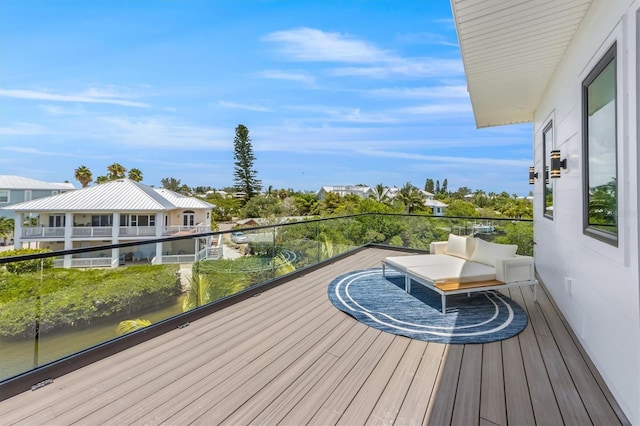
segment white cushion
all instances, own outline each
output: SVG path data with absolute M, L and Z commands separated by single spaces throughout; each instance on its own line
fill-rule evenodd
M 419 266 L 426 266 L 445 263 L 456 263 L 462 260 L 455 257 L 443 255 L 434 255 L 428 254 L 426 255 L 389 256 L 385 258 L 385 262 L 388 266 L 402 272 L 408 268 Z
M 490 243 L 479 239 L 476 244 L 476 248 L 469 260 L 494 267 L 496 266 L 496 259 L 502 259 L 515 257 L 517 249 L 517 245 L 513 245 Z
M 460 283 L 492 280 L 496 279 L 496 275 L 495 268 L 484 264 L 463 260 L 458 258 L 459 262 L 453 263 L 443 263 L 435 265 L 411 267 L 406 270 L 415 276 L 434 284 L 443 281 L 455 281 Z
M 452 234 L 450 234 L 445 250 L 445 254 L 458 257 L 467 260 L 469 260 L 471 256 L 474 252 L 476 245 L 476 238 L 469 238 Z

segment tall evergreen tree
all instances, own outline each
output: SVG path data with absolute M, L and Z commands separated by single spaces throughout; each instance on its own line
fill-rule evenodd
M 429 178 L 426 179 L 425 187 L 424 189 L 428 192 L 435 194 L 435 187 L 433 179 Z
M 257 173 L 253 168 L 253 164 L 255 160 L 248 128 L 240 123 L 235 129 L 234 148 L 234 172 L 235 190 L 245 193 L 246 201 L 259 193 L 261 189 L 261 181 L 257 179 Z

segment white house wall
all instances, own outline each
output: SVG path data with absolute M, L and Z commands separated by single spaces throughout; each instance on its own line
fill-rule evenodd
M 550 293 L 631 422 L 640 425 L 640 313 L 639 218 L 638 123 L 638 21 L 640 0 L 595 0 L 576 34 L 534 114 L 534 139 L 535 167 L 541 177 L 535 183 L 535 253 L 537 270 Z M 618 248 L 583 234 L 583 173 L 581 106 L 583 80 L 614 42 L 617 42 L 617 63 L 618 165 L 619 237 Z M 543 217 L 542 129 L 553 119 L 554 149 L 560 149 L 562 158 L 568 158 L 568 170 L 563 171 L 560 179 L 551 179 L 554 190 L 554 220 Z

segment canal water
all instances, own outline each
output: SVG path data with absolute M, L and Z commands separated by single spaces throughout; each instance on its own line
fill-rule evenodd
M 153 323 L 182 313 L 182 303 L 185 296 L 181 295 L 171 303 L 162 308 L 137 314 L 132 317 L 128 315 L 97 325 L 92 325 L 84 328 L 72 329 L 41 335 L 37 352 L 34 338 L 24 339 L 7 339 L 0 337 L 0 381 L 30 370 L 36 366 L 45 364 L 117 337 L 117 327 L 120 321 L 128 319 L 146 319 Z

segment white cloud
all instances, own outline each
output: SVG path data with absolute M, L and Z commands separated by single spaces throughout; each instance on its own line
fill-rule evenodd
M 266 70 L 255 74 L 260 77 L 270 79 L 284 80 L 301 82 L 302 83 L 311 85 L 315 84 L 315 78 L 312 76 L 302 72 L 290 72 L 275 70 Z
M 445 86 L 423 87 L 405 87 L 385 88 L 369 90 L 363 93 L 368 96 L 377 97 L 407 99 L 441 98 L 451 99 L 452 98 L 469 98 L 466 85 L 447 85 Z
M 397 36 L 398 41 L 405 43 L 427 44 L 434 45 L 442 45 L 447 46 L 458 47 L 458 43 L 450 41 L 448 37 L 444 36 L 443 34 L 428 32 L 421 32 L 417 33 L 404 33 Z M 454 23 L 451 20 L 450 23 Z
M 446 103 L 442 104 L 423 105 L 401 108 L 397 112 L 401 114 L 423 115 L 444 114 L 458 114 L 462 113 L 467 114 L 472 112 L 471 103 Z
M 437 156 L 394 151 L 374 150 L 366 150 L 360 154 L 377 157 L 412 160 L 419 161 L 427 161 L 437 163 L 440 167 L 444 164 L 453 165 L 461 165 L 465 166 L 474 165 L 490 166 L 519 167 L 526 168 L 531 161 L 526 159 L 521 160 L 515 159 L 486 158 L 472 157 Z
M 11 127 L 0 127 L 0 135 L 6 135 L 4 136 L 13 135 L 17 136 L 24 135 L 41 135 L 54 133 L 52 131 L 43 126 L 37 124 L 27 123 L 17 123 Z
M 150 104 L 129 100 L 111 93 L 104 92 L 94 89 L 88 89 L 87 91 L 76 94 L 59 94 L 48 92 L 31 90 L 11 89 L 0 89 L 0 97 L 58 102 L 98 103 L 140 108 L 149 108 Z
M 328 62 L 363 63 L 372 63 L 389 61 L 394 58 L 387 51 L 379 49 L 371 44 L 353 37 L 347 34 L 325 32 L 310 28 L 298 28 L 296 29 L 273 32 L 263 37 L 263 41 L 279 43 L 281 52 L 291 61 Z
M 278 43 L 281 52 L 287 60 L 303 62 L 328 62 L 348 64 L 358 64 L 358 66 L 339 67 L 328 72 L 332 76 L 356 76 L 372 78 L 386 78 L 390 76 L 401 76 L 415 78 L 422 78 L 430 76 L 440 76 L 463 75 L 464 71 L 461 60 L 457 59 L 423 58 L 404 58 L 390 51 L 381 49 L 370 43 L 356 38 L 347 34 L 324 32 L 320 30 L 309 28 L 299 28 L 295 29 L 274 32 L 262 37 L 263 41 Z
M 230 102 L 219 100 L 218 105 L 224 108 L 233 109 L 238 109 L 259 112 L 271 112 L 268 108 L 258 105 L 252 104 L 242 104 Z
M 449 59 L 421 58 L 410 58 L 408 59 L 398 58 L 395 60 L 375 66 L 339 67 L 329 71 L 333 76 L 357 76 L 382 79 L 394 76 L 413 78 L 419 78 L 443 76 L 464 75 L 464 69 L 461 61 Z
M 232 130 L 200 126 L 180 122 L 164 117 L 139 117 L 134 119 L 129 117 L 104 117 L 86 123 L 87 129 L 93 137 L 106 140 L 111 144 L 138 147 L 147 147 L 155 149 L 189 150 L 193 149 L 228 150 L 230 142 L 233 138 Z M 78 129 L 79 134 L 86 130 Z

